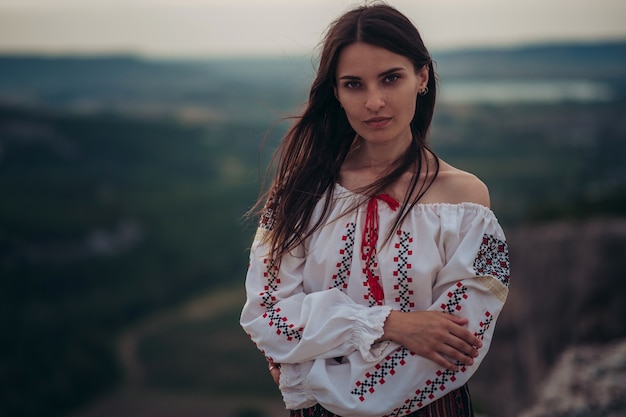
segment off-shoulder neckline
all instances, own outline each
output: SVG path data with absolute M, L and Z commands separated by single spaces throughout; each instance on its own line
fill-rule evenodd
M 418 207 L 422 209 L 433 208 L 431 209 L 450 208 L 472 208 L 481 211 L 492 212 L 491 208 L 478 203 L 470 202 L 449 203 L 445 202 L 434 202 L 422 203 L 418 202 L 414 207 Z M 366 199 L 369 197 L 349 189 L 336 182 L 334 183 L 334 194 L 339 197 L 343 197 L 347 196 L 353 198 Z

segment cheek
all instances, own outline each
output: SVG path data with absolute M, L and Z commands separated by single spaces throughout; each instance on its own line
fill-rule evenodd
M 347 120 L 349 124 L 356 133 L 361 133 L 362 127 L 360 122 L 363 117 L 358 110 L 353 107 L 344 104 L 343 111 Z
M 358 121 L 359 119 L 356 114 L 352 114 L 346 111 L 345 113 L 347 120 L 350 125 L 355 131 L 359 129 L 359 125 Z
M 416 95 L 408 95 L 404 103 L 404 109 L 405 107 L 407 113 L 410 117 L 410 119 L 412 119 L 415 113 L 416 109 L 416 101 L 418 100 L 418 96 Z
M 359 112 L 359 108 L 354 103 L 349 100 L 344 100 L 342 103 L 342 107 L 345 114 L 349 121 L 350 120 L 354 119 L 358 116 Z

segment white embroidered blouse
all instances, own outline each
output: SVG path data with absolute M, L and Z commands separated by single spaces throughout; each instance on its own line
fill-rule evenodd
M 241 325 L 264 355 L 282 366 L 279 386 L 287 409 L 306 408 L 318 403 L 330 411 L 344 417 L 399 416 L 413 412 L 465 384 L 478 367 L 488 350 L 496 321 L 508 294 L 509 274 L 508 250 L 503 232 L 493 212 L 484 206 L 472 203 L 448 204 L 419 204 L 413 207 L 390 241 L 384 241 L 397 213 L 394 207 L 379 201 L 377 212 L 379 243 L 369 257 L 361 245 L 369 239 L 368 203 L 350 211 L 363 197 L 336 184 L 333 194 L 334 200 L 328 221 L 299 247 L 283 258 L 278 269 L 267 257 L 267 247 L 259 243 L 263 232 L 271 228 L 271 206 L 264 216 L 252 246 L 246 282 L 247 301 L 241 314 Z M 422 310 L 441 311 L 468 318 L 470 330 L 484 342 L 472 366 L 460 366 L 457 372 L 449 371 L 393 342 L 375 342 L 382 336 L 384 323 L 391 309 L 406 311 Z M 382 285 L 382 298 L 371 292 L 372 278 Z M 321 214 L 321 201 L 316 208 L 314 219 Z

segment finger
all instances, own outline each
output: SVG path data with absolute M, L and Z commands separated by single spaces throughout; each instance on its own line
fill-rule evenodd
M 469 346 L 471 347 L 482 348 L 482 341 L 464 327 L 455 326 L 450 329 L 450 333 L 457 337 L 457 338 L 461 340 Z
M 433 353 L 432 355 L 427 356 L 427 358 L 433 361 L 444 368 L 453 372 L 457 372 L 459 370 L 457 365 L 448 360 L 443 356 L 442 355 L 437 353 Z
M 464 325 L 468 324 L 469 320 L 465 318 L 452 315 L 453 314 L 441 313 L 445 315 L 447 319 L 453 322 L 458 325 L 462 326 L 466 326 Z
M 449 358 L 456 362 L 459 362 L 463 364 L 468 366 L 473 365 L 474 359 L 455 348 L 446 344 L 445 346 L 441 348 L 441 353 L 445 355 Z
M 270 373 L 272 378 L 274 382 L 278 385 L 280 380 L 280 369 L 275 367 L 273 367 L 270 369 Z
M 449 314 L 445 313 L 441 313 L 453 323 L 458 326 L 453 326 L 451 332 L 464 340 L 466 340 L 469 344 L 478 348 L 482 348 L 482 341 L 479 339 L 471 332 L 465 327 L 469 322 L 469 320 L 465 318 L 456 316 Z
M 464 327 L 459 326 L 455 324 L 451 324 L 448 329 L 449 333 L 460 340 L 468 346 L 478 348 L 482 347 L 482 341 L 478 338 L 471 332 Z
M 478 356 L 478 348 L 472 345 L 466 341 L 454 335 L 450 335 L 452 336 L 444 341 L 453 348 L 465 356 L 469 357 L 474 358 Z

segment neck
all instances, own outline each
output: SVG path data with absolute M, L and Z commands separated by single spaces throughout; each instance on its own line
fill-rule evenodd
M 408 136 L 407 140 L 401 141 L 395 141 L 387 143 L 371 143 L 359 138 L 353 152 L 352 159 L 354 164 L 361 168 L 368 168 L 380 172 L 384 172 L 393 166 L 407 149 L 412 138 Z

